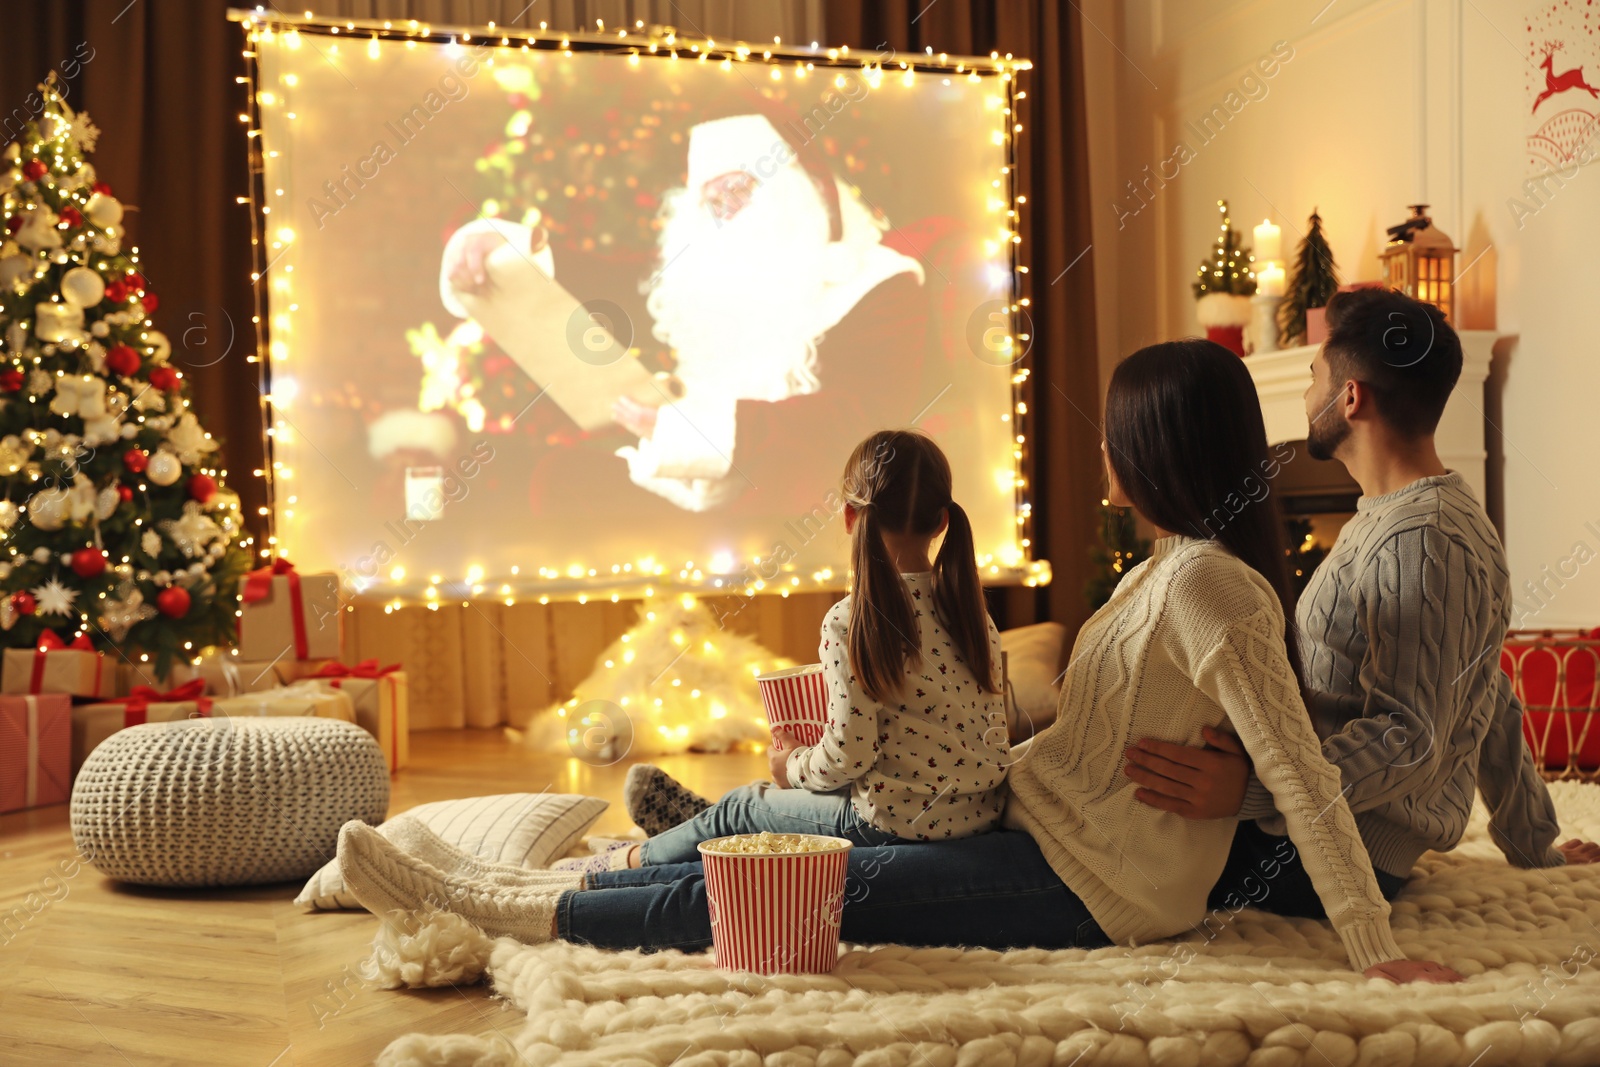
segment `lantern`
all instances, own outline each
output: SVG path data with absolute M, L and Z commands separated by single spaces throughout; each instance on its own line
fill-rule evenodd
M 1385 283 L 1419 301 L 1433 305 L 1449 318 L 1453 312 L 1456 250 L 1449 238 L 1435 227 L 1430 217 L 1425 214 L 1426 204 L 1411 205 L 1412 216 L 1404 222 L 1387 230 L 1390 239 L 1381 256 Z

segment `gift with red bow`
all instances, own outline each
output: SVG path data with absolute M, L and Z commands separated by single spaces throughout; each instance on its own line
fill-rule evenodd
M 64 694 L 0 695 L 0 813 L 66 802 L 70 794 L 71 698 Z
M 350 696 L 344 693 L 329 690 L 317 682 L 306 680 L 292 685 L 245 693 L 227 698 L 218 698 L 213 701 L 213 715 L 236 717 L 253 716 L 298 717 L 304 716 L 334 718 L 353 723 L 357 721 Z
M 329 663 L 308 678 L 332 690 L 347 693 L 352 701 L 357 723 L 376 737 L 393 773 L 409 763 L 409 702 L 407 677 L 399 664 L 380 665 L 378 659 L 367 659 L 352 666 L 341 663 Z
M 117 699 L 78 705 L 72 709 L 72 772 L 74 776 L 90 752 L 108 737 L 122 729 L 150 722 L 163 722 L 210 717 L 213 713 L 213 701 L 204 695 L 204 682 L 197 678 L 164 692 L 150 686 L 138 685 L 128 694 Z
M 239 649 L 241 660 L 266 662 L 338 658 L 341 648 L 339 581 L 335 573 L 299 574 L 287 559 L 278 558 L 271 564 L 247 574 L 240 594 Z
M 78 634 L 69 644 L 52 630 L 44 630 L 33 648 L 6 649 L 0 665 L 0 693 L 15 694 L 58 693 L 83 697 L 100 697 L 116 692 L 118 673 L 108 666 L 102 653 L 95 650 L 87 634 Z

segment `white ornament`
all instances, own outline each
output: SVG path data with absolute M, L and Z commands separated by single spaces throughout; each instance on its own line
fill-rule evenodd
M 45 532 L 53 532 L 62 528 L 66 524 L 68 495 L 66 491 L 57 487 L 49 487 L 34 494 L 27 502 L 27 514 L 32 525 Z M 48 549 L 44 549 L 46 556 L 41 562 L 48 561 Z
M 0 598 L 0 630 L 8 631 L 16 624 L 18 613 L 10 597 Z
M 183 517 L 177 520 L 166 520 L 161 523 L 161 529 L 168 539 L 173 542 L 186 557 L 192 559 L 203 551 L 212 542 L 224 536 L 223 531 L 204 511 L 198 502 L 192 500 L 185 503 Z
M 11 291 L 22 278 L 33 275 L 34 267 L 32 258 L 19 252 L 0 258 L 0 290 Z
M 110 330 L 109 325 L 102 320 L 98 320 L 90 326 L 90 333 L 97 338 L 104 338 L 109 334 Z
M 80 145 L 84 152 L 93 152 L 99 135 L 100 131 L 92 122 L 86 112 L 79 112 L 71 121 L 70 134 Z
M 25 439 L 13 434 L 0 438 L 0 475 L 12 475 L 20 471 L 32 455 L 34 448 L 31 438 Z
M 62 584 L 58 579 L 52 578 L 49 582 L 35 587 L 31 590 L 37 601 L 38 614 L 53 615 L 67 615 L 73 613 L 73 604 L 77 597 L 78 593 Z
M 14 141 L 7 145 L 3 153 L 3 159 L 14 163 L 20 159 L 20 142 Z
M 113 196 L 97 192 L 90 197 L 84 209 L 84 215 L 98 227 L 109 229 L 121 222 L 123 215 L 123 205 Z
M 144 385 L 133 395 L 133 406 L 142 412 L 162 412 L 166 410 L 167 400 L 164 392 L 152 386 Z
M 116 226 L 107 226 L 103 233 L 95 233 L 91 243 L 96 250 L 112 256 L 120 254 L 121 248 L 120 240 L 122 233 L 121 228 Z
M 49 392 L 54 388 L 55 377 L 43 369 L 35 368 L 30 372 L 26 382 L 26 389 L 30 395 L 39 396 Z
M 0 530 L 9 530 L 14 527 L 20 516 L 20 510 L 15 502 L 8 500 L 0 500 Z M 9 566 L 1 563 L 0 566 Z M 0 575 L 1 580 L 5 575 Z
M 96 498 L 95 517 L 102 522 L 110 518 L 120 505 L 121 499 L 117 489 L 113 486 L 106 486 L 99 491 Z
M 8 579 L 12 569 L 12 565 L 8 562 L 0 562 L 0 580 Z
M 149 481 L 163 487 L 172 485 L 181 477 L 183 465 L 176 456 L 169 452 L 159 451 L 151 456 L 145 473 Z
M 162 540 L 160 534 L 153 528 L 142 533 L 140 544 L 141 549 L 148 557 L 155 558 L 159 556 L 162 546 Z
M 46 547 L 40 546 L 33 551 L 32 556 L 35 562 L 43 563 L 47 563 L 51 556 L 50 550 Z
M 6 340 L 6 348 L 13 356 L 21 356 L 25 354 L 28 332 L 20 322 L 15 322 L 7 329 Z
M 60 286 L 62 296 L 67 300 L 81 307 L 94 307 L 103 301 L 105 290 L 105 282 L 99 273 L 87 267 L 78 266 L 69 270 L 63 275 Z
M 157 363 L 164 363 L 168 360 L 171 350 L 170 339 L 160 330 L 149 330 L 144 333 L 144 342 L 153 349 L 150 358 Z
M 37 304 L 35 311 L 35 334 L 46 343 L 60 342 L 78 335 L 84 324 L 84 312 L 82 308 L 70 303 L 44 301 Z
M 195 465 L 199 463 L 202 454 L 213 451 L 218 447 L 216 442 L 202 429 L 193 412 L 185 412 L 172 427 L 168 435 L 168 441 L 184 464 Z
M 124 439 L 130 440 L 137 436 L 139 431 L 137 426 L 132 423 L 124 423 L 120 432 L 120 436 Z
M 37 208 L 26 214 L 24 223 L 15 235 L 16 242 L 22 247 L 31 251 L 55 250 L 61 247 L 62 243 L 60 231 L 56 227 L 60 219 L 46 208 Z
M 50 410 L 58 416 L 77 416 L 86 420 L 100 418 L 106 415 L 106 381 L 85 375 L 81 376 L 65 376 L 56 380 L 55 393 L 50 402 Z
M 100 625 L 116 643 L 125 640 L 128 632 L 134 625 L 157 614 L 154 608 L 144 603 L 142 593 L 130 583 L 125 583 L 119 599 L 107 598 L 103 603 L 99 619 Z
M 70 566 L 73 558 L 72 553 L 67 553 L 65 552 L 60 554 L 59 561 L 63 566 Z

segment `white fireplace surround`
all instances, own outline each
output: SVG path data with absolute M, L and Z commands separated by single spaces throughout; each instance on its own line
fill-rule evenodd
M 1458 330 L 1463 352 L 1463 369 L 1436 431 L 1436 448 L 1446 468 L 1462 473 L 1481 503 L 1486 500 L 1486 417 L 1484 411 L 1484 385 L 1489 372 L 1493 346 L 1500 336 L 1492 330 Z M 1269 444 L 1305 439 L 1308 428 L 1304 395 L 1312 380 L 1310 366 L 1319 346 L 1312 345 L 1250 355 L 1244 361 L 1256 385 L 1264 417 Z

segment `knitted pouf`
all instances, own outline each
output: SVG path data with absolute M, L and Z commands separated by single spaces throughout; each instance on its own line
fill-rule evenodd
M 137 725 L 115 733 L 88 754 L 74 784 L 69 818 L 77 850 L 103 875 L 126 882 L 169 887 L 261 884 L 304 878 L 335 856 L 339 828 L 352 818 L 378 824 L 386 815 L 390 779 L 381 748 L 373 737 L 355 724 L 315 717 L 256 718 L 216 717 Z

